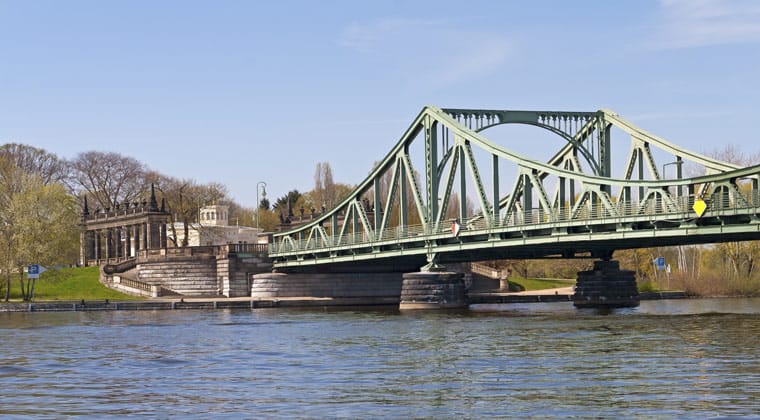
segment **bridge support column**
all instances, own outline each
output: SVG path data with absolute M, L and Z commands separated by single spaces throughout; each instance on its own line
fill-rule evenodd
M 401 291 L 401 298 L 399 308 L 403 310 L 411 310 L 450 309 L 467 308 L 468 305 L 465 292 L 464 273 L 441 271 L 423 271 L 403 274 L 403 279 Z
M 402 281 L 401 273 L 260 273 L 252 276 L 251 298 L 262 300 L 284 298 L 322 298 L 314 302 L 320 302 L 326 306 L 352 304 L 361 305 L 398 304 Z
M 628 270 L 620 270 L 618 261 L 613 260 L 594 261 L 594 269 L 589 271 L 582 271 L 577 273 L 577 282 L 575 288 L 575 293 L 572 298 L 575 306 L 580 308 L 587 307 L 635 307 L 639 305 L 639 296 L 636 284 L 634 271 Z

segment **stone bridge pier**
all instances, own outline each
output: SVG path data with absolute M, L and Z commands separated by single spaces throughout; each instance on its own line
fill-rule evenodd
M 444 271 L 420 271 L 422 272 L 404 273 L 399 309 L 404 310 L 456 309 L 462 309 L 468 307 L 463 273 Z
M 635 307 L 639 305 L 639 295 L 635 278 L 635 272 L 630 270 L 620 270 L 619 261 L 607 259 L 596 261 L 592 270 L 578 272 L 574 295 L 572 297 L 574 305 L 579 308 L 592 307 Z

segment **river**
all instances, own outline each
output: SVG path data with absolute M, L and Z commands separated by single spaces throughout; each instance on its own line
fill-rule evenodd
M 697 300 L 644 301 L 639 308 L 602 313 L 591 310 L 577 310 L 569 303 L 515 304 L 477 307 L 472 311 L 433 313 L 356 309 L 173 311 L 134 311 L 37 313 L 0 313 L 0 416 L 59 418 L 67 416 L 116 417 L 132 416 L 197 418 L 471 418 L 579 417 L 583 418 L 760 416 L 760 299 L 701 299 Z

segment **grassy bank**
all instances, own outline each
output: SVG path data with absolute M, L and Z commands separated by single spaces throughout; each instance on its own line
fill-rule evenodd
M 530 278 L 510 277 L 509 281 L 525 291 L 540 290 L 567 287 L 575 286 L 575 280 L 565 279 L 548 279 Z
M 79 268 L 66 268 L 58 270 L 51 270 L 42 274 L 40 279 L 36 281 L 34 297 L 34 301 L 99 300 L 136 300 L 137 298 L 110 289 L 101 284 L 98 279 L 98 267 L 83 267 Z M 11 301 L 21 301 L 20 287 L 18 281 L 11 281 Z

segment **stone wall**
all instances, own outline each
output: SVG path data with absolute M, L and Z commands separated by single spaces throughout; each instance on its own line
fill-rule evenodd
M 173 248 L 166 248 L 141 252 L 137 258 L 117 265 L 108 265 L 101 267 L 100 279 L 103 284 L 133 295 L 154 297 L 174 294 L 191 297 L 202 297 L 215 296 L 238 297 L 249 296 L 251 288 L 251 276 L 256 273 L 271 272 L 272 268 L 271 260 L 267 258 L 260 246 L 252 244 L 229 244 L 220 246 Z M 119 268 L 123 266 L 129 270 L 123 271 Z
M 398 302 L 401 293 L 402 273 L 356 273 L 306 274 L 265 273 L 253 275 L 251 294 L 253 298 L 265 299 L 283 297 L 315 297 L 338 298 L 393 298 Z
M 220 279 L 223 295 L 229 297 L 240 297 L 249 296 L 251 289 L 251 276 L 257 273 L 262 273 L 271 272 L 272 268 L 272 264 L 268 258 L 254 256 L 241 258 L 232 256 L 225 257 L 219 257 L 217 260 L 217 274 Z

